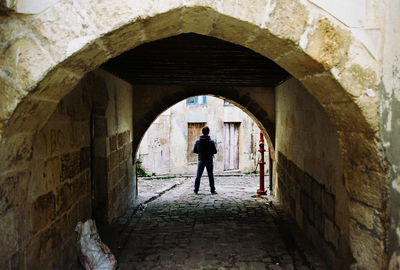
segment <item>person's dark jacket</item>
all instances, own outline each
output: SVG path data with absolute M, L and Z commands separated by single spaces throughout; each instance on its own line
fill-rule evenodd
M 198 159 L 201 160 L 207 160 L 212 159 L 213 155 L 217 153 L 217 151 L 215 143 L 213 140 L 211 140 L 209 136 L 202 135 L 196 142 L 193 149 L 193 153 L 197 153 L 198 155 Z

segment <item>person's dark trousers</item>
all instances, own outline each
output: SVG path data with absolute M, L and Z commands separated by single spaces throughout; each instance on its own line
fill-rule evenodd
M 203 173 L 205 167 L 206 167 L 209 179 L 210 190 L 212 193 L 215 192 L 214 178 L 213 171 L 213 160 L 211 159 L 209 160 L 199 160 L 198 162 L 196 180 L 195 178 L 194 192 L 197 193 L 199 189 L 200 185 L 200 180 Z

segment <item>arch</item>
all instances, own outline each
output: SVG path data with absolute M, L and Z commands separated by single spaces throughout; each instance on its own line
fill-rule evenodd
M 387 231 L 386 216 L 386 191 L 384 177 L 386 168 L 381 156 L 381 146 L 378 136 L 378 111 L 380 74 L 379 65 L 366 49 L 344 26 L 316 7 L 299 0 L 271 1 L 204 1 L 198 0 L 182 1 L 147 1 L 139 5 L 123 0 L 113 2 L 113 7 L 94 1 L 62 1 L 42 13 L 28 17 L 16 15 L 8 17 L 1 26 L 0 40 L 4 41 L 1 46 L 0 73 L 1 97 L 0 101 L 1 171 L 13 170 L 21 164 L 20 160 L 30 156 L 29 136 L 40 128 L 55 109 L 60 99 L 73 89 L 83 75 L 113 57 L 142 43 L 190 32 L 211 36 L 249 48 L 272 60 L 298 79 L 325 109 L 329 118 L 337 129 L 346 165 L 344 179 L 351 199 L 374 210 L 382 222 L 378 245 L 365 245 L 356 238 L 362 234 L 375 243 L 374 230 L 364 230 L 354 225 L 350 231 L 350 244 L 355 257 L 361 262 L 366 253 L 384 257 L 385 241 Z M 363 218 L 350 210 L 353 220 L 363 225 Z M 150 121 L 157 111 L 149 111 L 143 121 Z M 387 259 L 383 258 L 378 264 L 382 266 Z M 198 93 L 194 89 L 191 95 Z

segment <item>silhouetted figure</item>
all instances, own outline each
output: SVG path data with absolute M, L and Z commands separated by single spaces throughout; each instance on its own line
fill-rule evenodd
M 210 139 L 209 134 L 209 128 L 205 126 L 202 130 L 202 135 L 196 142 L 193 149 L 193 153 L 198 154 L 198 160 L 197 173 L 195 181 L 194 189 L 194 193 L 197 194 L 199 190 L 200 184 L 200 180 L 204 170 L 204 167 L 206 167 L 209 179 L 210 190 L 212 194 L 216 194 L 214 181 L 213 168 L 213 155 L 217 153 L 216 145 L 214 141 Z

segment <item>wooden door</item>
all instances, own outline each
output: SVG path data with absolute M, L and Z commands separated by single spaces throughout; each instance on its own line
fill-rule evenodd
M 225 137 L 224 144 L 224 170 L 235 170 L 239 169 L 239 129 L 240 123 L 233 123 L 227 122 L 225 123 L 224 124 L 224 139 Z
M 188 136 L 187 143 L 188 141 L 187 150 L 187 161 L 190 162 L 197 162 L 198 158 L 197 154 L 192 153 L 194 145 L 196 141 L 202 133 L 201 132 L 202 128 L 206 126 L 206 123 L 200 123 L 188 123 Z

